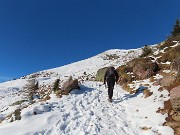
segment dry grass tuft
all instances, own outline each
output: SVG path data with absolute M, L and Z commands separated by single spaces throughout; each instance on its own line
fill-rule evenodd
M 153 127 L 147 127 L 143 126 L 145 127 L 141 127 L 141 130 L 148 130 L 152 128 Z

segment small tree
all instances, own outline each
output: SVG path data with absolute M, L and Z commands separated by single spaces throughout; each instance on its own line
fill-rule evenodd
M 33 95 L 36 94 L 36 93 L 39 88 L 39 83 L 34 79 L 30 79 L 26 81 L 28 82 L 23 89 L 24 93 L 25 93 L 25 97 L 31 99 L 29 100 L 33 100 Z
M 180 35 L 180 23 L 178 19 L 177 18 L 176 23 L 173 28 L 173 31 L 170 33 L 172 33 L 172 37 L 173 35 L 174 37 Z
M 142 50 L 142 55 L 141 53 L 140 57 L 144 57 L 152 53 L 153 52 L 151 48 L 146 45 L 145 45 L 143 49 Z
M 53 91 L 57 91 L 59 89 L 59 85 L 60 79 L 57 79 L 54 84 Z
M 37 93 L 37 91 L 39 88 L 39 82 L 36 82 L 35 85 L 35 89 L 34 87 L 35 91 L 33 92 Z

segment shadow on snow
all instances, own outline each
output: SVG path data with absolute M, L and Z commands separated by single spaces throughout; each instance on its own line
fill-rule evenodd
M 92 88 L 91 88 L 84 85 L 80 85 L 80 89 L 79 90 L 77 89 L 71 91 L 70 94 L 82 94 L 90 92 L 96 89 Z
M 116 99 L 115 99 L 112 101 L 116 104 L 125 100 L 129 100 L 128 99 L 136 97 L 143 92 L 144 89 L 147 89 L 147 87 L 141 86 L 136 90 L 138 91 L 134 94 L 126 94 L 122 97 L 120 97 Z

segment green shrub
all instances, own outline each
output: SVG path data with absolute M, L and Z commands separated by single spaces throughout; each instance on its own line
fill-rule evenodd
M 12 104 L 12 106 L 19 105 L 28 100 L 19 100 L 21 101 L 17 101 Z
M 133 78 L 131 74 L 123 73 L 123 75 L 122 73 L 118 82 L 119 84 L 123 86 L 124 85 L 130 83 L 134 80 L 134 76 Z
M 140 57 L 145 57 L 152 53 L 153 52 L 151 48 L 146 45 L 145 45 L 143 49 L 142 50 L 142 55 L 141 53 Z
M 53 91 L 57 91 L 59 89 L 59 85 L 60 79 L 57 79 L 54 84 Z
M 15 120 L 21 120 L 21 112 L 20 111 L 22 110 L 18 109 L 17 110 L 16 109 L 14 113 L 15 117 Z

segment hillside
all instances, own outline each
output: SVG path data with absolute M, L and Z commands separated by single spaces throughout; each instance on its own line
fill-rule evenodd
M 128 75 L 122 74 L 124 70 L 123 65 L 128 65 L 142 54 L 142 48 L 129 50 L 121 50 L 117 49 L 104 52 L 91 58 L 53 69 L 45 70 L 22 77 L 18 79 L 0 84 L 0 131 L 0 135 L 9 134 L 7 135 L 15 134 L 19 135 L 22 134 L 47 135 L 70 134 L 88 134 L 92 135 L 96 134 L 105 135 L 105 134 L 112 135 L 118 134 L 125 135 L 130 134 L 134 135 L 153 134 L 171 135 L 175 134 L 173 129 L 168 125 L 165 126 L 164 124 L 169 116 L 169 112 L 158 113 L 164 109 L 164 103 L 170 99 L 169 93 L 170 89 L 153 84 L 159 79 L 163 78 L 165 74 L 171 73 L 171 69 L 165 69 L 169 66 L 165 66 L 162 64 L 170 65 L 169 61 L 163 59 L 164 52 L 173 51 L 166 46 L 167 42 L 162 44 L 150 46 L 154 53 L 142 58 L 143 59 L 153 57 L 153 61 L 157 61 L 159 66 L 161 65 L 160 69 L 158 72 L 147 77 L 137 76 L 135 70 L 129 70 Z M 121 79 L 115 87 L 114 92 L 113 102 L 112 104 L 107 101 L 107 88 L 100 82 L 96 81 L 97 76 L 96 75 L 99 69 L 110 66 L 111 65 L 115 66 L 121 75 Z M 70 75 L 71 77 L 77 78 L 80 84 L 80 90 L 74 90 L 67 95 L 63 95 L 62 98 L 57 97 L 55 93 L 52 90 L 54 83 L 57 79 L 60 79 L 60 88 Z M 36 79 L 39 85 L 39 89 L 40 97 L 31 100 L 27 99 L 24 89 L 30 79 Z M 179 41 L 173 40 L 168 42 L 172 43 L 171 48 L 179 46 Z M 129 78 L 129 75 L 134 77 Z M 159 74 L 163 72 L 164 74 Z

